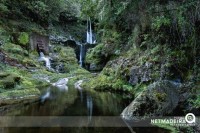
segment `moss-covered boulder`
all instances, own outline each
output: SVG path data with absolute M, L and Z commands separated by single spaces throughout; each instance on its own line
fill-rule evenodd
M 15 87 L 15 85 L 19 83 L 21 79 L 20 76 L 19 76 L 12 74 L 4 73 L 0 73 L 0 87 L 4 89 L 10 89 Z
M 22 102 L 27 103 L 34 100 L 38 100 L 40 96 L 40 91 L 38 89 L 34 88 L 28 88 L 30 89 L 15 90 L 4 92 L 5 93 L 0 93 L 0 106 L 3 106 L 11 104 L 15 104 L 22 103 Z
M 26 47 L 29 42 L 29 34 L 26 32 L 13 32 L 12 34 L 13 40 L 12 38 L 12 42 L 22 46 L 22 47 Z
M 110 54 L 107 54 L 106 49 L 104 46 L 104 44 L 98 44 L 97 46 L 91 49 L 89 49 L 86 55 L 86 61 L 85 59 L 86 64 L 89 64 L 89 69 L 92 71 L 98 71 L 102 70 L 105 65 L 108 61 L 109 57 L 110 59 Z
M 134 119 L 139 117 L 154 116 L 161 116 L 168 115 L 173 112 L 173 111 L 178 105 L 180 101 L 184 101 L 188 98 L 188 94 L 186 93 L 183 94 L 185 91 L 184 87 L 180 84 L 170 81 L 165 80 L 163 81 L 159 81 L 152 84 L 148 86 L 147 90 L 146 90 L 142 92 L 134 99 L 132 103 L 123 110 L 122 114 L 121 114 L 124 119 Z
M 54 68 L 57 72 L 64 73 L 69 73 L 71 71 L 78 69 L 78 65 L 75 53 L 73 48 L 69 47 L 66 47 L 58 46 L 55 45 L 51 47 L 52 54 L 51 52 L 50 57 L 52 59 L 51 64 L 52 64 L 52 68 Z

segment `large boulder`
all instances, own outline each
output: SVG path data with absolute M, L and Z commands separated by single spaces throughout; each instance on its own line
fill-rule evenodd
M 182 84 L 171 81 L 165 80 L 161 81 L 159 81 L 152 84 L 148 86 L 146 90 L 140 93 L 134 100 L 131 104 L 124 109 L 121 115 L 124 119 L 137 119 L 138 117 L 155 116 L 160 116 L 167 115 L 173 112 L 173 111 L 178 105 L 178 103 L 183 101 L 188 98 L 188 93 L 184 91 L 184 88 Z

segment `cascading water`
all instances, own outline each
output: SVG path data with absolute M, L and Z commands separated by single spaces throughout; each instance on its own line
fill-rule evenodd
M 83 57 L 82 59 L 83 51 L 83 45 L 81 43 L 80 48 L 80 56 L 79 63 L 80 61 L 80 66 L 83 67 Z
M 87 21 L 87 37 L 86 42 L 90 44 L 94 44 L 96 42 L 93 38 L 92 28 L 91 23 L 90 17 Z
M 88 24 L 89 26 L 88 22 L 89 23 L 87 19 L 87 33 L 86 42 L 89 43 L 90 43 L 90 34 L 88 28 Z
M 46 58 L 43 52 L 40 52 L 40 56 L 38 60 L 39 61 L 45 61 L 46 67 L 49 69 L 51 69 L 50 59 L 47 57 Z

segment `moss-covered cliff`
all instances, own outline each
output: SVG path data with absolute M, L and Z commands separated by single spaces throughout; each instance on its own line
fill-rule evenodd
M 60 78 L 72 76 L 77 75 L 77 79 L 80 71 L 84 75 L 84 70 L 79 67 L 74 48 L 73 47 L 65 46 L 64 45 L 68 39 L 72 38 L 79 42 L 81 42 L 84 38 L 85 27 L 85 23 L 82 23 L 78 17 L 80 16 L 79 4 L 74 1 L 62 1 L 64 0 L 54 1 L 55 0 L 49 1 L 44 0 L 38 1 L 34 1 L 30 0 L 26 1 L 16 1 L 2 0 L 0 3 L 0 18 L 1 16 L 0 25 L 0 102 L 1 106 L 13 103 L 17 103 L 24 100 L 29 101 L 25 98 L 30 97 L 30 99 L 36 100 L 40 97 L 40 93 L 39 88 L 50 84 L 45 80 L 50 80 L 51 82 L 55 82 Z M 32 33 L 36 33 L 42 35 L 49 36 L 50 40 L 49 51 L 50 51 L 49 55 L 44 55 L 49 57 L 51 61 L 51 67 L 54 68 L 50 70 L 46 68 L 44 62 L 38 62 L 39 56 L 39 51 L 32 51 L 30 48 L 30 44 L 29 40 Z

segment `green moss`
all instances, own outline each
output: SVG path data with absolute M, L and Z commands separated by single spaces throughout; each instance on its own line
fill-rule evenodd
M 28 44 L 29 40 L 29 34 L 25 32 L 21 32 L 18 38 L 19 43 L 23 45 L 24 46 Z
M 187 101 L 194 107 L 192 108 L 200 108 L 200 89 L 199 85 L 200 83 L 198 84 L 192 89 L 193 93 L 191 94 L 193 94 L 193 98 L 191 98 Z
M 40 91 L 38 89 L 34 88 L 29 88 L 31 89 L 16 90 L 9 91 L 2 93 L 0 93 L 0 99 L 15 98 L 21 97 L 25 97 L 29 95 L 40 95 Z
M 136 95 L 135 96 L 135 97 L 141 93 L 143 91 L 147 89 L 147 85 L 145 84 L 140 83 L 135 86 L 134 87 L 132 90 L 132 94 Z
M 60 62 L 61 62 L 76 63 L 77 65 L 77 61 L 75 53 L 73 48 L 69 47 L 55 46 L 54 47 L 53 51 L 57 53 L 58 53 L 57 61 L 58 60 Z
M 155 92 L 155 95 L 159 102 L 160 100 L 161 102 L 165 100 L 167 96 L 166 93 L 163 93 Z
M 132 93 L 133 89 L 134 88 L 125 81 L 119 78 L 113 76 L 109 76 L 102 74 L 100 74 L 96 77 L 94 77 L 87 82 L 84 82 L 83 84 L 84 88 L 88 88 L 102 91 L 108 91 L 106 90 L 113 91 L 124 92 L 128 92 Z
M 8 75 L 9 77 L 9 73 L 5 73 L 3 72 L 1 73 L 0 74 L 0 79 L 3 78 L 7 77 Z
M 104 58 L 101 58 L 104 56 L 104 52 L 105 52 L 103 49 L 104 45 L 102 44 L 98 44 L 97 46 L 89 50 L 86 55 L 86 62 L 89 63 L 93 63 L 97 64 L 101 63 Z
M 4 75 L 5 77 L 1 78 L 0 82 L 0 86 L 5 89 L 10 89 L 15 87 L 15 85 L 19 83 L 21 78 L 19 76 L 12 74 L 7 74 L 9 75 L 6 74 L 8 73 L 4 74 Z M 3 74 L 0 74 L 2 75 L 3 75 Z M 5 75 L 7 75 L 7 76 L 6 76 Z
M 22 54 L 24 50 L 23 49 L 21 46 L 11 43 L 7 43 L 3 45 L 2 48 L 4 51 L 12 54 Z
M 152 29 L 155 29 L 157 31 L 163 26 L 170 26 L 171 22 L 170 18 L 166 16 L 162 15 L 161 16 L 157 16 L 152 19 L 153 23 L 152 21 Z

